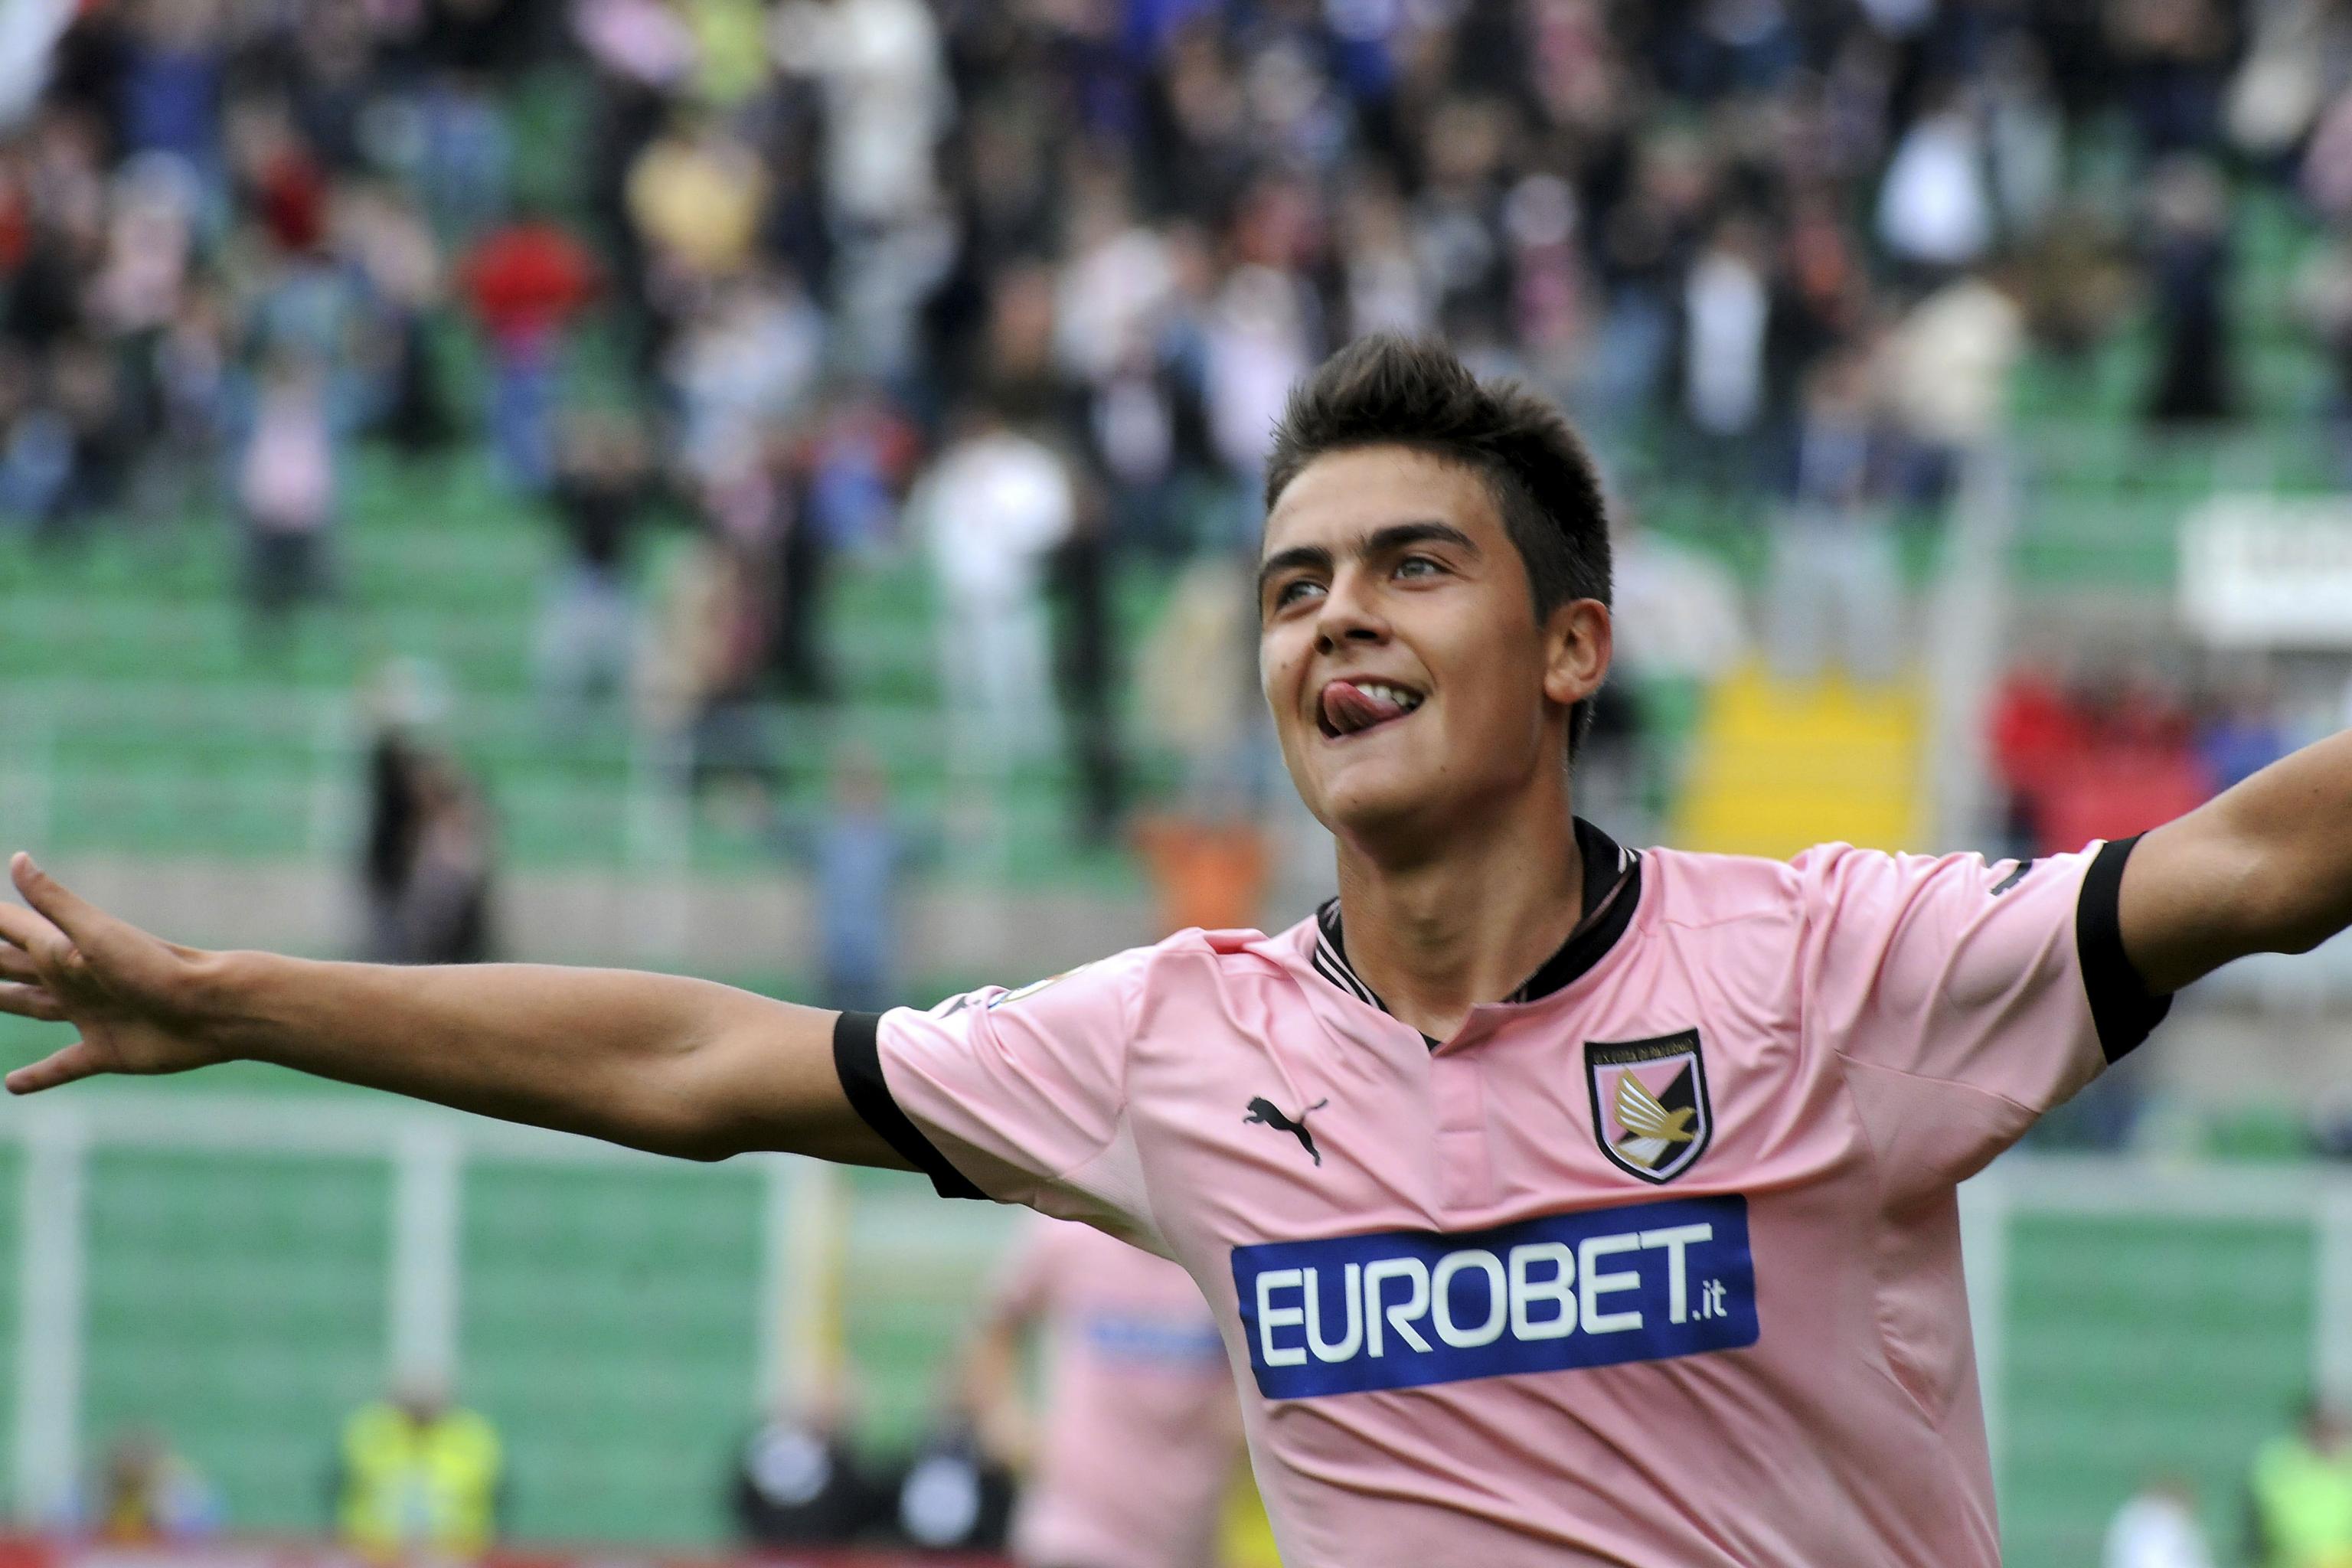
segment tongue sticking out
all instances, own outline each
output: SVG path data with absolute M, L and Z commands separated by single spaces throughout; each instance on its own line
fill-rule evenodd
M 1371 693 L 1348 681 L 1335 681 L 1324 689 L 1322 704 L 1323 717 L 1331 729 L 1341 735 L 1356 732 L 1404 715 L 1409 710 L 1391 699 Z

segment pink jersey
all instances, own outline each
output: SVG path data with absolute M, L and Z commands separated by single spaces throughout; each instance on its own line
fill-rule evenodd
M 1254 1463 L 1291 1568 L 1632 1564 L 1643 1568 L 1970 1568 L 2000 1561 L 1991 1484 L 1963 1288 L 1955 1186 L 2141 1038 L 2162 1015 L 2125 959 L 2116 910 L 2128 841 L 2023 864 L 1819 847 L 1789 863 L 1656 850 L 1631 857 L 1583 825 L 1587 920 L 1512 1001 L 1476 1007 L 1456 1036 L 1434 1046 L 1388 1014 L 1349 967 L 1335 907 L 1284 934 L 1189 931 L 1014 993 L 985 988 L 929 1010 L 844 1018 L 835 1054 L 853 1102 L 946 1193 L 994 1197 L 1092 1222 L 1181 1262 L 1210 1299 L 1240 1388 Z
M 1183 1269 L 1087 1226 L 1043 1220 L 1022 1247 L 999 1293 L 997 1310 L 1018 1319 L 1043 1321 L 1046 1353 L 1045 1397 L 1039 1444 L 1013 1529 L 1016 1558 L 1034 1568 L 1205 1568 L 1213 1562 L 1222 1503 L 1242 1454 L 1240 1427 L 1221 1332 L 1198 1288 Z

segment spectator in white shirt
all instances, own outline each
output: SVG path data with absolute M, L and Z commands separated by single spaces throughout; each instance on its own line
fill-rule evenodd
M 2192 1489 L 2183 1478 L 2154 1477 L 2118 1510 L 2108 1527 L 2103 1552 L 2103 1568 L 2213 1568 L 2214 1558 L 2195 1512 Z
M 1052 752 L 1059 733 L 1051 682 L 1050 639 L 1043 584 L 1052 552 L 1070 535 L 1076 504 L 1070 468 L 1053 448 L 1014 429 L 1001 408 L 982 399 L 959 416 L 957 435 L 918 484 L 909 510 L 930 551 L 940 596 L 940 648 L 949 754 L 957 772 L 998 772 Z

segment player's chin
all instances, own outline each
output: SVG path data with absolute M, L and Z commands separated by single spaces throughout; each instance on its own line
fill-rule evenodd
M 1358 837 L 1381 837 L 1426 822 L 1442 808 L 1442 776 L 1434 770 L 1412 759 L 1362 755 L 1335 759 L 1319 771 L 1317 815 L 1335 832 Z

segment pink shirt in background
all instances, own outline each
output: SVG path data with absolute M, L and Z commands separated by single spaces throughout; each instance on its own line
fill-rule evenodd
M 835 1054 L 854 1103 L 942 1188 L 1087 1219 L 1180 1261 L 1209 1297 L 1237 1381 L 1260 1486 L 1290 1568 L 1530 1568 L 1601 1563 L 1660 1568 L 1988 1568 L 2000 1561 L 1992 1489 L 1963 1287 L 1955 1186 L 2143 1037 L 2162 1014 L 2125 962 L 2115 910 L 2127 842 L 2023 864 L 1817 848 L 1789 863 L 1656 850 L 1632 857 L 1582 824 L 1588 919 L 1515 1001 L 1476 1007 L 1457 1036 L 1434 1047 L 1385 1012 L 1348 965 L 1335 907 L 1283 934 L 1188 931 L 1016 993 L 987 988 L 919 1012 L 844 1016 Z
M 1000 1289 L 996 1310 L 1006 1316 L 1042 1323 L 1045 1353 L 1045 1397 L 1037 1447 L 1013 1528 L 1014 1555 L 1026 1568 L 1209 1568 L 1214 1555 L 1222 1503 L 1242 1458 L 1239 1420 L 1222 1338 L 1200 1290 L 1183 1269 L 1087 1226 L 1041 1219 L 1025 1237 Z

